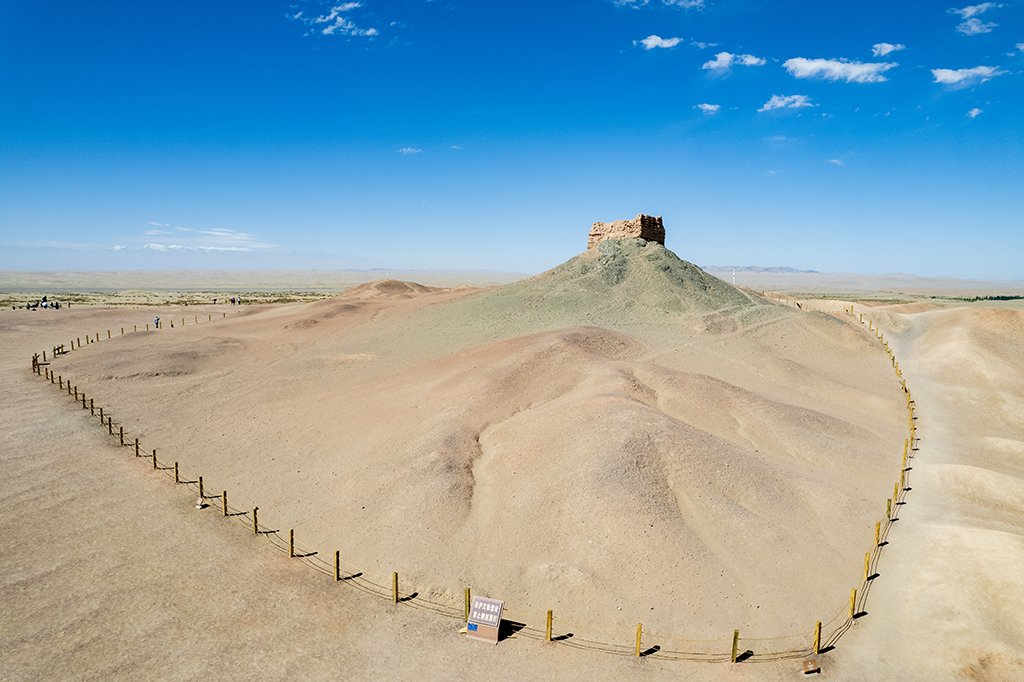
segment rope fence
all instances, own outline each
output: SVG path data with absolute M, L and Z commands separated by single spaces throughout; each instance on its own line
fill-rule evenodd
M 889 357 L 906 399 L 908 422 L 901 469 L 883 518 L 874 525 L 874 541 L 864 560 L 862 578 L 850 595 L 850 600 L 828 622 L 815 622 L 813 629 L 799 633 L 765 638 L 741 637 L 738 629 L 729 637 L 706 640 L 688 639 L 643 630 L 641 622 L 634 631 L 607 630 L 575 624 L 555 617 L 549 609 L 544 628 L 528 624 L 527 619 L 506 608 L 502 622 L 510 626 L 514 636 L 612 655 L 643 657 L 672 661 L 717 662 L 765 662 L 814 657 L 833 649 L 844 633 L 864 614 L 867 597 L 891 529 L 911 487 L 909 479 L 917 442 L 915 404 L 889 343 L 875 323 L 868 318 L 866 325 Z M 32 356 L 32 370 L 89 411 L 118 443 L 172 481 L 197 496 L 197 508 L 217 509 L 226 519 L 233 520 L 272 547 L 300 561 L 321 574 L 368 595 L 464 622 L 469 618 L 470 589 L 465 589 L 465 604 L 443 591 L 425 592 L 393 573 L 389 576 L 372 574 L 342 559 L 340 549 L 327 556 L 295 539 L 295 529 L 284 530 L 265 523 L 258 507 L 242 508 L 229 503 L 227 490 L 210 495 L 202 477 L 185 481 L 178 462 L 160 458 L 157 451 L 142 448 L 139 438 L 126 433 L 124 424 L 115 424 L 113 417 L 68 378 L 51 371 L 45 350 Z M 808 303 L 772 292 L 761 292 L 764 299 L 777 300 L 805 312 L 816 311 Z M 53 357 L 71 352 L 62 344 L 52 347 Z M 100 333 L 85 336 L 85 345 L 100 342 Z M 70 350 L 82 348 L 81 336 L 70 343 Z M 843 312 L 855 316 L 852 305 Z M 864 315 L 860 314 L 857 322 L 864 324 Z M 195 315 L 193 325 L 201 322 Z M 114 338 L 108 329 L 107 339 Z

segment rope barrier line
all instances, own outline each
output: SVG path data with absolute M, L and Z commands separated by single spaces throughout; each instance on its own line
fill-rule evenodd
M 250 519 L 255 510 L 240 509 L 225 502 L 223 508 L 226 516 L 253 529 L 267 544 L 300 560 L 314 570 L 370 595 L 390 600 L 394 597 L 390 578 L 367 573 L 335 554 L 336 564 L 329 563 L 314 549 L 295 541 L 292 534 L 287 541 L 280 535 L 281 531 Z M 869 571 L 881 560 L 881 550 L 897 515 L 897 505 L 902 505 L 909 489 L 909 462 L 914 458 L 914 445 L 917 440 L 914 405 L 893 353 L 880 329 L 875 326 L 876 338 L 891 358 L 898 379 L 907 397 L 909 434 L 905 447 L 905 464 L 891 500 L 891 510 L 877 529 L 878 541 L 866 556 L 865 573 L 858 596 L 855 591 L 848 609 L 846 605 L 821 628 L 830 626 L 845 613 L 851 614 L 823 640 L 825 648 L 832 647 L 854 623 L 858 606 L 862 609 L 874 577 Z M 552 635 L 551 640 L 563 646 L 621 656 L 639 655 L 662 660 L 716 662 L 732 660 L 730 653 L 669 651 L 656 646 L 640 654 L 638 638 L 636 647 L 576 637 L 574 631 Z M 403 581 L 398 592 L 406 596 L 397 600 L 402 604 L 462 621 L 465 612 L 459 603 L 447 604 L 427 599 L 412 585 Z M 771 652 L 746 650 L 743 661 L 776 661 L 804 657 L 814 654 L 814 647 L 803 647 Z M 177 461 L 172 468 L 159 460 L 154 449 L 151 460 L 155 469 L 191 491 L 199 492 L 205 507 L 205 499 L 221 499 L 221 495 L 203 495 L 198 481 L 180 481 Z M 118 423 L 118 433 L 114 434 L 112 417 L 108 414 L 104 425 L 104 410 L 100 408 L 101 425 L 107 426 L 110 434 L 119 436 L 121 446 L 134 447 L 136 455 L 150 461 L 149 455 L 138 455 L 139 442 L 126 442 L 123 426 Z M 633 632 L 584 626 L 559 619 L 560 627 L 622 636 L 627 642 Z M 727 637 L 703 640 L 694 640 L 646 632 L 645 637 L 681 643 L 706 644 L 734 641 Z M 547 630 L 517 622 L 516 635 L 539 640 L 547 639 Z M 797 634 L 762 638 L 736 637 L 736 642 L 768 642 L 812 636 L 816 632 L 810 631 Z M 41 376 L 39 357 L 37 353 L 32 359 L 33 371 Z M 70 352 L 61 345 L 53 348 L 54 357 Z M 354 571 L 343 577 L 339 571 L 341 562 Z M 793 306 L 806 312 L 813 312 L 809 306 L 800 306 L 794 297 Z M 76 406 L 80 399 L 84 407 L 85 393 L 79 399 L 77 385 L 74 389 Z M 73 394 L 70 378 L 67 383 L 68 396 Z M 517 615 L 513 610 L 504 609 L 507 616 Z M 47 369 L 48 381 L 53 384 L 52 373 Z M 448 595 L 435 589 L 434 595 Z M 852 305 L 848 312 L 854 315 Z M 869 330 L 873 323 L 868 319 Z

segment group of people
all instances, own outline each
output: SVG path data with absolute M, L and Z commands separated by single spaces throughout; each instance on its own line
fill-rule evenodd
M 34 302 L 25 304 L 24 308 L 28 310 L 35 310 L 39 308 L 48 309 L 60 309 L 63 304 L 55 301 L 48 301 L 47 295 L 42 297 L 42 298 Z M 19 306 L 16 305 L 12 306 L 12 310 L 16 310 Z M 70 308 L 70 302 L 66 305 Z

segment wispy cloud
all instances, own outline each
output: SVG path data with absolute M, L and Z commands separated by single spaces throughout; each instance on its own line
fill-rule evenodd
M 973 108 L 967 112 L 967 116 L 968 116 L 972 119 L 976 118 L 980 114 L 984 112 L 978 108 Z
M 701 68 L 707 70 L 720 70 L 729 69 L 732 65 L 751 66 L 758 66 L 766 64 L 766 60 L 752 55 L 746 54 L 739 55 L 726 52 L 721 52 L 716 54 L 716 59 L 703 64 Z
M 423 153 L 422 149 L 410 147 L 404 147 L 400 149 L 397 151 L 403 155 Z
M 976 17 L 990 9 L 1002 7 L 1001 4 L 987 2 L 978 5 L 970 6 L 959 9 L 951 8 L 947 12 L 959 15 L 964 21 L 955 27 L 958 31 L 966 35 L 976 35 L 990 32 L 999 25 L 992 22 L 984 23 Z
M 712 114 L 717 113 L 720 109 L 720 105 L 703 103 L 702 104 L 698 104 L 693 107 L 695 109 L 699 109 L 706 114 Z
M 892 52 L 903 50 L 905 49 L 905 45 L 901 44 L 891 44 L 883 42 L 873 45 L 872 54 L 877 57 L 880 56 L 884 56 Z
M 363 6 L 363 2 L 345 2 L 340 4 L 332 6 L 329 12 L 325 14 L 318 14 L 315 10 L 311 16 L 307 16 L 305 10 L 301 10 L 293 14 L 286 15 L 289 19 L 298 21 L 310 27 L 306 35 L 317 33 L 324 35 L 344 35 L 370 37 L 378 35 L 378 30 L 374 28 L 360 28 L 347 14 Z M 324 23 L 328 25 L 321 28 Z
M 695 41 L 691 41 L 690 45 L 698 47 L 700 49 L 705 49 L 709 47 L 714 47 L 718 46 L 718 43 L 710 43 Z
M 1024 52 L 1024 43 L 1017 43 L 1015 46 L 1018 51 Z
M 988 2 L 977 5 L 970 6 L 959 9 L 951 8 L 947 12 L 960 15 L 964 19 L 969 19 L 981 14 L 990 9 L 1001 7 L 1003 6 L 997 3 Z
M 845 166 L 846 164 L 842 160 L 838 159 L 826 159 L 827 163 L 839 166 Z
M 958 31 L 967 35 L 976 35 L 990 32 L 999 25 L 993 22 L 982 23 L 978 18 L 972 18 L 956 26 Z
M 664 39 L 656 35 L 651 35 L 638 42 L 644 46 L 647 51 L 656 48 L 670 48 L 674 47 L 680 43 L 681 39 L 677 37 L 669 39 Z M 637 44 L 636 40 L 633 44 Z
M 274 247 L 273 245 L 258 241 L 257 235 L 224 228 L 196 229 L 183 227 L 177 227 L 172 231 L 148 229 L 144 231 L 144 236 L 153 240 L 138 247 L 123 247 L 127 248 L 138 248 L 159 251 L 252 251 Z M 165 238 L 162 235 L 173 235 Z
M 756 111 L 763 112 L 775 109 L 788 108 L 796 109 L 799 108 L 817 106 L 810 103 L 810 97 L 803 95 L 797 95 L 785 96 L 773 95 L 769 101 L 762 107 Z
M 843 79 L 847 82 L 868 83 L 888 81 L 881 74 L 890 69 L 897 67 L 898 63 L 864 63 L 839 60 L 794 58 L 786 61 L 783 65 L 795 78 L 808 78 L 821 77 L 831 81 Z
M 931 72 L 934 78 L 933 82 L 953 85 L 966 86 L 984 82 L 996 76 L 1008 73 L 1007 71 L 1001 70 L 997 67 L 983 66 L 973 67 L 975 68 L 954 70 L 944 69 L 932 69 Z
M 704 0 L 661 0 L 662 4 L 668 6 L 674 6 L 681 7 L 685 9 L 701 9 L 704 5 Z M 648 5 L 651 0 L 612 0 L 612 4 L 616 6 L 637 9 Z

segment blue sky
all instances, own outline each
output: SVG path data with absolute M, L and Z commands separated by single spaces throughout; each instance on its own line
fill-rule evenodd
M 1024 279 L 1024 3 L 830 2 L 791 0 L 590 0 L 500 3 L 434 0 L 133 2 L 3 2 L 0 23 L 0 269 L 306 268 L 450 268 L 540 272 L 584 251 L 589 224 L 647 213 L 665 216 L 668 248 L 695 264 L 787 266 L 824 271 Z

